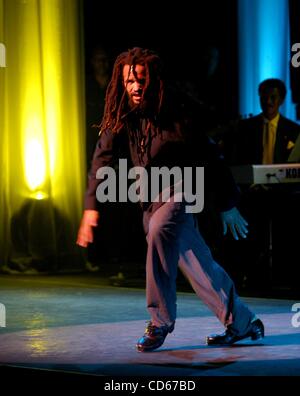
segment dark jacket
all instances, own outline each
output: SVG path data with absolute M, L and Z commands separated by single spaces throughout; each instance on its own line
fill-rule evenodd
M 141 166 L 146 168 L 167 166 L 169 169 L 175 166 L 183 167 L 188 166 L 192 167 L 205 166 L 205 189 L 213 190 L 216 198 L 216 204 L 219 210 L 223 211 L 228 210 L 235 206 L 238 200 L 239 193 L 231 174 L 218 150 L 217 145 L 210 141 L 208 137 L 201 130 L 199 115 L 196 108 L 188 108 L 183 104 L 168 107 L 168 111 L 163 111 L 159 119 L 150 120 L 142 114 L 132 113 L 128 115 L 125 128 L 117 134 L 112 133 L 109 129 L 102 131 L 95 150 L 88 180 L 88 186 L 85 198 L 85 209 L 97 209 L 99 206 L 96 199 L 96 191 L 100 181 L 96 179 L 96 173 L 99 168 L 105 166 L 111 166 L 120 158 L 130 158 L 134 166 Z M 148 209 L 150 205 L 142 205 L 144 210 Z
M 262 115 L 258 115 L 251 118 L 240 121 L 232 143 L 231 143 L 234 148 L 230 162 L 235 165 L 258 164 L 262 164 L 263 150 L 262 141 L 263 143 L 263 119 Z M 286 163 L 292 150 L 292 142 L 294 145 L 300 132 L 300 126 L 296 123 L 280 115 L 278 123 L 275 146 L 274 153 L 274 163 Z

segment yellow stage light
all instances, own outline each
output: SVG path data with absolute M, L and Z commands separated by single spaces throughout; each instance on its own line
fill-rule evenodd
M 45 161 L 44 152 L 42 145 L 37 139 L 29 139 L 25 145 L 25 170 L 27 183 L 31 191 L 33 191 L 42 186 L 45 181 L 46 167 Z
M 47 197 L 49 196 L 45 193 L 41 191 L 37 191 L 33 196 L 33 198 L 37 199 L 35 200 L 41 200 L 49 198 Z
M 0 210 L 0 263 L 5 263 L 14 252 L 15 247 L 10 240 L 11 230 L 16 217 L 29 216 L 25 223 L 24 233 L 30 235 L 27 252 L 32 252 L 32 246 L 39 246 L 40 250 L 56 252 L 57 257 L 63 249 L 64 257 L 78 255 L 78 249 L 75 243 L 77 230 L 81 215 L 86 175 L 85 163 L 84 74 L 82 25 L 82 0 L 0 0 L 0 59 L 1 63 L 0 72 Z M 62 226 L 66 228 L 64 244 L 60 243 Z M 41 244 L 40 240 L 41 236 L 45 236 Z

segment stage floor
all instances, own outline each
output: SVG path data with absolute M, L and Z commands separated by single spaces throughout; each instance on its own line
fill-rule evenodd
M 136 353 L 135 343 L 143 334 L 148 316 L 145 307 L 145 294 L 143 289 L 108 286 L 107 281 L 91 276 L 9 276 L 5 275 L 0 277 L 0 303 L 4 304 L 6 309 L 6 327 L 0 327 L 0 364 L 3 368 L 8 366 L 60 371 L 102 376 L 296 376 L 300 375 L 300 326 L 300 318 L 293 317 L 292 305 L 298 302 L 294 300 L 251 298 L 242 298 L 265 323 L 266 338 L 261 342 L 242 341 L 232 347 L 209 347 L 205 345 L 205 338 L 208 334 L 223 331 L 223 327 L 212 314 L 194 294 L 186 292 L 178 292 L 178 317 L 174 332 L 167 337 L 163 346 L 152 353 Z

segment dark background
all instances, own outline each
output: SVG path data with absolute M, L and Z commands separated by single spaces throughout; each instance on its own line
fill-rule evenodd
M 95 46 L 100 45 L 104 47 L 113 61 L 118 54 L 134 46 L 150 48 L 158 52 L 164 60 L 170 77 L 176 79 L 182 79 L 186 77 L 193 80 L 205 79 L 206 71 L 209 60 L 207 53 L 211 47 L 216 48 L 219 53 L 219 62 L 210 88 L 215 92 L 213 96 L 222 117 L 235 118 L 238 112 L 237 91 L 238 72 L 237 67 L 237 4 L 236 0 L 200 2 L 190 0 L 177 3 L 168 1 L 134 2 L 106 2 L 98 0 L 84 0 L 84 28 L 87 66 L 91 51 Z

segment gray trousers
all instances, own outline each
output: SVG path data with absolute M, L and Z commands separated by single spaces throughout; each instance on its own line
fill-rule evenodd
M 152 323 L 156 326 L 170 325 L 176 321 L 176 279 L 178 266 L 188 280 L 198 296 L 211 310 L 225 326 L 231 325 L 233 331 L 238 335 L 243 334 L 248 330 L 254 315 L 240 299 L 237 294 L 232 280 L 220 265 L 215 262 L 208 247 L 199 232 L 195 215 L 185 212 L 185 202 L 176 202 L 162 203 L 156 210 L 154 202 L 152 209 L 144 212 L 143 222 L 148 245 L 146 264 L 146 294 L 147 308 L 150 314 Z

